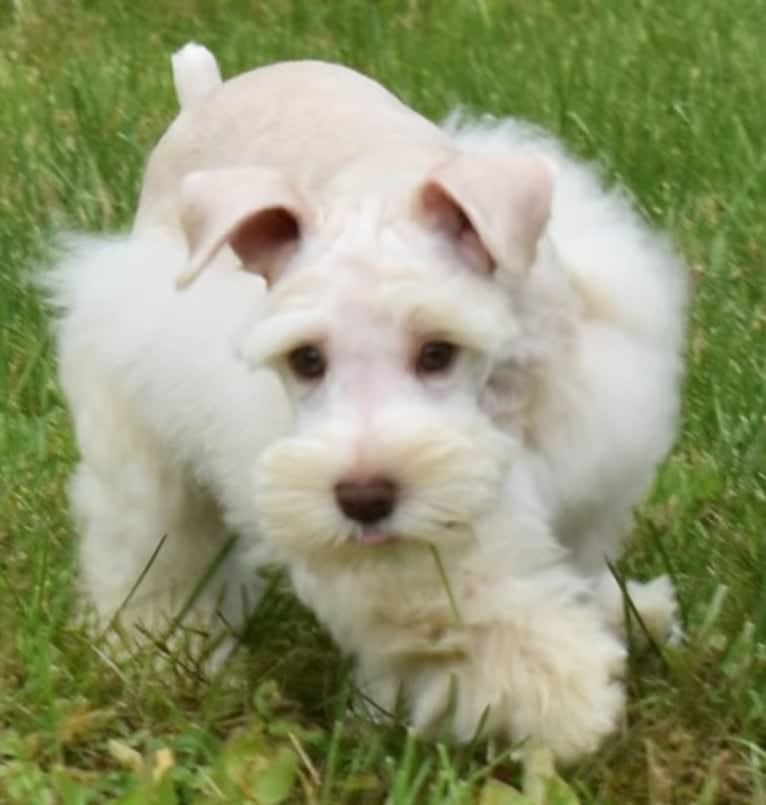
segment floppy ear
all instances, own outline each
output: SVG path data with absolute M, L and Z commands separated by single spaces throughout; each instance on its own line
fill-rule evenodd
M 205 171 L 192 173 L 183 178 L 180 193 L 180 218 L 189 249 L 188 270 L 176 281 L 180 288 L 192 283 L 225 244 L 237 254 L 246 270 L 260 274 L 269 282 L 273 281 L 292 250 L 297 247 L 308 221 L 308 213 L 304 201 L 279 172 L 263 166 Z
M 553 188 L 552 168 L 541 158 L 532 154 L 481 153 L 477 154 L 460 154 L 435 169 L 420 190 L 417 200 L 417 212 L 426 225 L 441 231 L 450 239 L 463 259 L 476 270 L 491 274 L 498 266 L 519 274 L 526 272 L 534 260 L 538 241 L 549 218 Z

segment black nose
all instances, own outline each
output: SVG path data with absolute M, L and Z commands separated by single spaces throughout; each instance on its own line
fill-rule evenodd
M 335 485 L 335 496 L 340 508 L 346 516 L 355 521 L 368 525 L 373 524 L 387 517 L 393 510 L 396 502 L 397 492 L 397 487 L 395 483 L 385 478 L 374 478 L 369 480 L 357 481 L 341 481 Z

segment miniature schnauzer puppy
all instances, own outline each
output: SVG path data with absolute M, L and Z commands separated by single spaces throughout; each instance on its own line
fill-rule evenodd
M 553 139 L 517 121 L 453 118 L 440 127 L 421 117 L 372 80 L 338 65 L 309 61 L 272 64 L 223 82 L 212 54 L 192 43 L 173 57 L 180 112 L 149 158 L 134 228 L 123 237 L 77 237 L 48 278 L 59 317 L 60 377 L 73 414 L 81 457 L 71 491 L 81 530 L 81 579 L 87 599 L 100 617 L 159 630 L 182 610 L 184 623 L 241 626 L 263 589 L 257 567 L 274 562 L 287 568 L 295 590 L 356 663 L 360 687 L 385 711 L 402 704 L 419 732 L 467 742 L 477 733 L 514 741 L 531 735 L 546 742 L 564 763 L 593 750 L 620 722 L 625 645 L 622 594 L 606 564 L 621 552 L 634 506 L 644 497 L 676 431 L 684 324 L 685 270 L 664 238 L 650 231 L 620 192 L 606 190 L 592 170 L 574 161 Z M 663 576 L 648 583 L 631 582 L 627 589 L 648 627 L 661 638 L 674 624 L 674 594 Z M 185 603 L 207 573 L 207 585 L 188 607 Z

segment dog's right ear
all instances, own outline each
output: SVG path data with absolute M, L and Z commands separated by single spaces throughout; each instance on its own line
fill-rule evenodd
M 178 288 L 190 285 L 224 246 L 228 245 L 240 259 L 245 269 L 262 275 L 268 283 L 272 282 L 292 251 L 296 248 L 309 220 L 307 206 L 298 193 L 278 171 L 263 167 L 249 167 L 196 172 L 185 176 L 180 189 L 180 218 L 189 249 L 189 261 L 187 269 L 177 281 Z

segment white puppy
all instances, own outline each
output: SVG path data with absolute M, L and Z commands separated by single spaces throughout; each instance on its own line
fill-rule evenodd
M 215 60 L 204 48 L 190 44 L 173 59 L 181 112 L 150 157 L 134 229 L 126 237 L 79 239 L 50 277 L 60 315 L 60 376 L 73 413 L 82 457 L 71 492 L 82 526 L 82 581 L 99 616 L 159 628 L 180 611 L 194 623 L 240 625 L 259 596 L 258 563 L 281 562 L 289 569 L 296 591 L 358 663 L 360 685 L 386 710 L 401 700 L 419 731 L 467 740 L 477 731 L 508 738 L 540 737 L 565 761 L 592 750 L 617 725 L 622 705 L 622 601 L 604 560 L 619 554 L 631 515 L 673 439 L 678 406 L 685 274 L 666 242 L 646 228 L 621 195 L 609 192 L 550 140 L 514 121 L 436 126 L 407 108 L 379 85 L 343 67 L 317 62 L 276 63 L 222 83 Z M 662 579 L 630 588 L 638 606 L 659 633 L 673 622 L 673 589 Z M 207 583 L 190 608 L 184 604 L 208 573 Z

